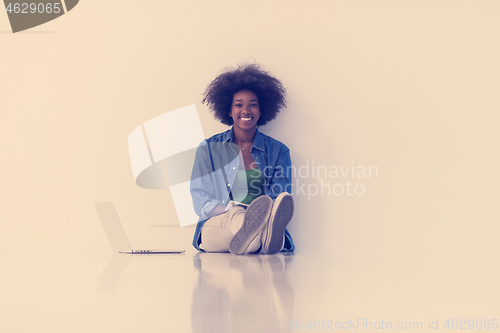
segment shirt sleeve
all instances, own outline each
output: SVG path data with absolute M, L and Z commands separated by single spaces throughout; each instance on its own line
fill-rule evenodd
M 210 217 L 209 215 L 218 204 L 222 204 L 217 198 L 216 200 L 215 187 L 212 168 L 212 161 L 210 158 L 207 141 L 205 139 L 198 147 L 196 153 L 191 176 L 190 191 L 195 212 L 202 220 L 207 219 Z

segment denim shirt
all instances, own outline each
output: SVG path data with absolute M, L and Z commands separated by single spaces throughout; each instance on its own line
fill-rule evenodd
M 193 245 L 197 250 L 202 251 L 199 247 L 201 240 L 201 231 L 204 224 L 210 217 L 209 215 L 217 205 L 227 206 L 230 200 L 229 193 L 236 177 L 240 161 L 238 150 L 234 142 L 234 132 L 232 128 L 225 132 L 217 134 L 203 141 L 197 149 L 191 177 L 190 190 L 195 211 L 199 219 L 193 239 Z M 264 178 L 263 194 L 270 196 L 274 201 L 282 191 L 292 193 L 292 174 L 290 152 L 286 145 L 262 133 L 257 129 L 254 141 L 250 151 L 251 155 L 256 163 Z M 285 243 L 283 251 L 293 252 L 295 247 L 290 234 L 286 229 L 285 234 Z

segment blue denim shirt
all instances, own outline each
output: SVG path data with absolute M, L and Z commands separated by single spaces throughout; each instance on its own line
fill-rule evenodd
M 193 239 L 193 245 L 197 250 L 202 251 L 199 247 L 201 240 L 201 231 L 204 224 L 210 217 L 209 215 L 218 204 L 225 206 L 229 203 L 229 194 L 239 168 L 240 159 L 234 141 L 234 132 L 232 128 L 225 132 L 217 134 L 203 141 L 198 147 L 192 172 L 190 190 L 195 211 L 199 219 Z M 282 191 L 292 193 L 292 174 L 290 152 L 286 145 L 262 133 L 257 129 L 254 141 L 250 152 L 264 178 L 263 194 L 270 196 L 274 201 Z M 290 234 L 286 229 L 285 234 L 285 243 L 283 251 L 293 252 L 295 247 Z

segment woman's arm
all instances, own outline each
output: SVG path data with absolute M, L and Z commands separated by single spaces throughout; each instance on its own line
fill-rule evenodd
M 213 217 L 221 214 L 225 212 L 226 207 L 220 204 L 213 209 L 211 213 L 207 214 L 211 217 Z
M 206 219 L 218 215 L 224 211 L 225 207 L 220 200 L 216 199 L 216 194 L 213 171 L 207 142 L 205 139 L 197 149 L 191 177 L 190 188 L 195 213 L 202 219 Z

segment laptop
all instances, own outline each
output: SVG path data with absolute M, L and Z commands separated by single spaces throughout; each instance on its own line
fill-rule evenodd
M 186 250 L 132 250 L 113 203 L 111 202 L 103 202 L 95 204 L 96 209 L 112 249 L 114 252 L 132 254 L 175 254 L 184 253 Z

